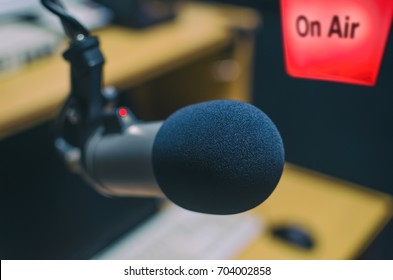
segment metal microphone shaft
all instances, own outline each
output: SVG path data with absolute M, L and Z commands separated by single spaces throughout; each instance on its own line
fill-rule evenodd
M 136 123 L 128 127 L 123 133 L 105 134 L 98 132 L 88 141 L 85 147 L 84 161 L 88 175 L 96 182 L 96 188 L 103 194 L 117 196 L 164 196 L 156 181 L 153 170 L 152 161 L 152 153 L 155 137 L 163 122 L 151 122 L 149 123 Z

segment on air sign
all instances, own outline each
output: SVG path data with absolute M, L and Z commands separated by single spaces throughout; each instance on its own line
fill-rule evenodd
M 393 0 L 281 0 L 282 24 L 287 73 L 292 76 L 297 77 L 325 80 L 364 85 L 374 85 L 376 82 L 393 15 Z

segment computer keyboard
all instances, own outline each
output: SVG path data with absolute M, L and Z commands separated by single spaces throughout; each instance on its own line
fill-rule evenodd
M 45 10 L 38 1 L 33 3 L 28 14 L 30 6 L 26 5 L 12 5 L 13 9 L 9 9 L 9 14 L 0 11 L 1 20 L 0 21 L 0 78 L 39 58 L 49 55 L 56 51 L 59 45 L 64 42 L 65 36 L 64 31 L 58 18 Z M 87 29 L 92 30 L 103 27 L 109 24 L 113 16 L 112 12 L 108 9 L 96 3 L 85 0 L 71 0 L 65 2 L 68 11 L 74 15 Z
M 225 216 L 201 214 L 182 209 L 177 206 L 171 204 L 141 226 L 95 256 L 94 259 L 136 259 L 140 260 L 145 259 L 229 259 L 233 258 L 245 248 L 251 242 L 262 233 L 263 227 L 263 222 L 258 218 L 246 213 L 242 214 Z
M 52 54 L 61 42 L 61 38 L 60 36 L 33 24 L 25 22 L 9 22 L 0 24 L 0 75 L 3 75 L 17 69 L 26 64 L 38 58 Z

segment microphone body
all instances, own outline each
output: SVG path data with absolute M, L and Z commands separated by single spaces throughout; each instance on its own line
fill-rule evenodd
M 130 125 L 123 133 L 103 134 L 100 129 L 87 143 L 85 149 L 85 167 L 88 174 L 95 184 L 96 189 L 101 193 L 112 196 L 164 196 L 156 181 L 154 174 L 152 162 L 152 154 L 153 146 L 156 135 L 163 122 L 157 122 L 145 123 L 141 122 Z
M 165 196 L 178 205 L 192 211 L 214 214 L 235 214 L 254 208 L 268 198 L 278 183 L 284 166 L 284 152 L 283 145 L 279 132 L 271 120 L 259 109 L 249 104 L 237 101 L 223 100 L 215 100 L 185 107 L 172 114 L 165 122 L 136 122 L 125 129 L 122 133 L 108 134 L 98 132 L 86 142 L 84 154 L 84 163 L 87 174 L 101 193 L 112 196 Z

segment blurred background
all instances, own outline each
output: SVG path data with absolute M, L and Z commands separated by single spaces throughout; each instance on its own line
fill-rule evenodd
M 252 213 L 221 220 L 222 227 L 213 229 L 213 225 L 221 222 L 186 215 L 179 209 L 165 208 L 161 199 L 107 198 L 98 194 L 78 176 L 71 173 L 55 153 L 53 146 L 53 120 L 69 90 L 68 68 L 60 56 L 67 46 L 59 21 L 40 6 L 38 0 L 0 0 L 0 173 L 0 258 L 5 259 L 139 258 L 267 258 L 336 259 L 340 258 L 393 259 L 392 235 L 393 155 L 393 98 L 392 94 L 393 52 L 392 31 L 389 36 L 376 86 L 370 87 L 293 78 L 285 73 L 279 0 L 215 1 L 140 1 L 128 0 L 106 1 L 63 1 L 72 14 L 98 35 L 106 58 L 105 85 L 113 85 L 121 92 L 119 104 L 129 106 L 141 120 L 160 120 L 185 105 L 211 99 L 231 98 L 251 102 L 268 114 L 277 126 L 284 140 L 288 165 L 277 195 Z M 309 248 L 288 244 L 274 233 L 275 226 L 283 223 L 301 225 L 311 236 L 313 245 Z M 177 242 L 203 247 L 211 252 L 190 254 L 171 251 Z M 157 225 L 176 218 L 179 222 L 164 233 L 152 235 Z M 206 225 L 204 231 L 213 237 L 205 244 L 201 234 L 189 234 Z M 150 251 L 151 255 L 131 254 L 131 250 Z M 147 243 L 143 250 L 134 248 L 136 243 Z M 160 240 L 168 241 L 164 247 L 157 246 Z M 217 244 L 221 238 L 224 243 L 213 247 L 206 244 Z M 157 242 L 148 242 L 144 235 Z

